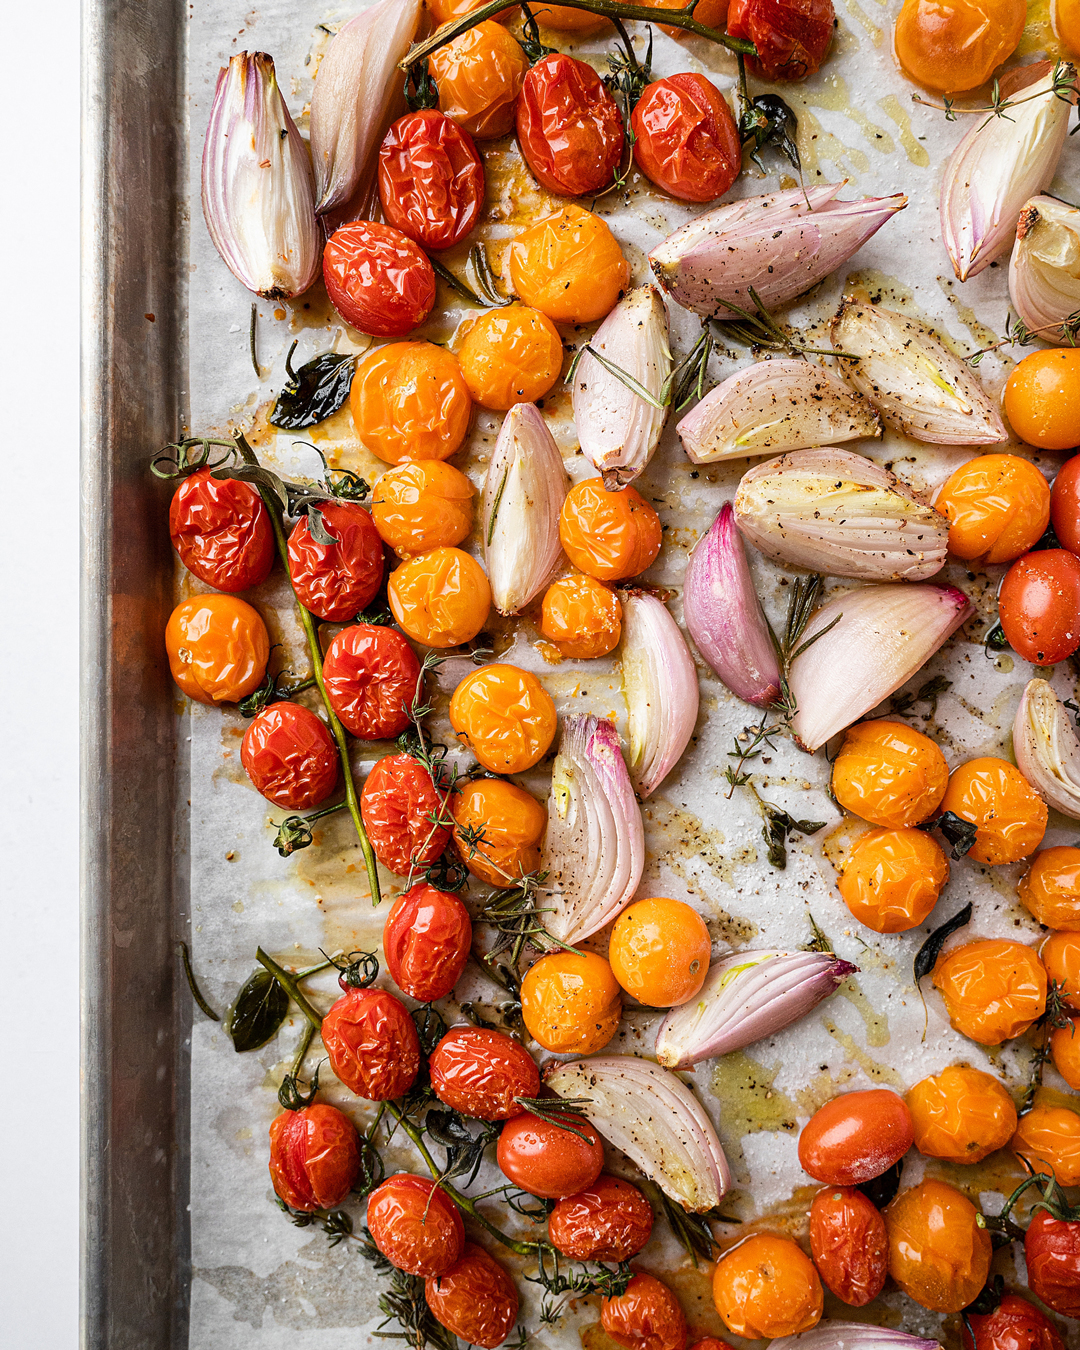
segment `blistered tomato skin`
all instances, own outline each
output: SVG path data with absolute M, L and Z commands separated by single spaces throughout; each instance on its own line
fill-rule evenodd
M 241 744 L 241 762 L 252 783 L 261 794 L 276 805 L 294 810 L 307 810 L 322 803 L 336 788 L 339 775 L 339 763 L 336 743 L 327 725 L 309 708 L 290 702 L 279 702 L 262 709 L 248 725 Z
M 273 1119 L 270 1126 L 270 1173 L 275 1192 L 291 1209 L 306 1212 L 332 1208 L 348 1197 L 360 1168 L 360 1154 L 357 1132 L 351 1121 L 338 1109 L 328 1104 L 317 1103 L 297 1111 L 286 1110 Z
M 456 895 L 425 884 L 412 887 L 395 901 L 384 927 L 383 940 L 386 968 L 397 985 L 410 997 L 423 1003 L 443 998 L 453 990 L 466 965 L 471 947 L 472 927 L 466 907 Z
M 444 851 L 450 838 L 450 828 L 432 821 L 442 819 L 446 813 L 445 796 L 438 789 L 425 766 L 409 754 L 396 754 L 379 759 L 369 773 L 361 793 L 360 806 L 363 822 L 378 861 L 396 875 L 405 876 L 436 861 Z
M 895 24 L 895 51 L 899 63 L 909 77 L 926 88 L 943 93 L 969 91 L 986 82 L 997 67 L 1013 53 L 1023 33 L 1027 15 L 1025 0 L 928 0 L 906 0 Z
M 547 809 L 523 788 L 504 780 L 485 778 L 466 783 L 451 799 L 450 807 L 455 820 L 454 842 L 457 853 L 471 874 L 494 886 L 509 887 L 521 878 L 538 870 L 540 861 L 539 844 L 546 827 Z
M 882 1290 L 888 1273 L 888 1244 L 884 1220 L 872 1202 L 859 1190 L 849 1187 L 826 1187 L 815 1196 L 810 1212 L 810 1241 L 813 1260 L 824 1283 L 835 1295 L 850 1306 L 861 1307 L 872 1301 Z
M 685 1350 L 688 1333 L 686 1321 L 678 1300 L 669 1288 L 655 1277 L 643 1272 L 634 1275 L 622 1295 L 601 1299 L 600 1323 L 609 1337 L 626 1350 Z
M 512 1278 L 503 1266 L 476 1244 L 466 1242 L 460 1260 L 441 1276 L 428 1277 L 425 1286 L 425 1299 L 436 1320 L 463 1341 L 491 1350 L 502 1344 L 513 1328 L 518 1313 L 519 1299 Z
M 520 45 L 501 24 L 487 20 L 465 32 L 433 53 L 429 59 L 429 70 L 438 85 L 440 110 L 476 139 L 490 139 L 507 134 L 514 127 L 515 103 L 530 64 Z
M 543 397 L 559 379 L 563 358 L 562 340 L 550 319 L 538 310 L 518 303 L 489 310 L 479 316 L 469 327 L 457 355 L 464 379 L 475 402 L 489 409 L 503 412 L 520 402 L 534 402 Z
M 1047 974 L 1035 951 L 1023 944 L 1002 940 L 988 940 L 968 943 L 953 949 L 938 960 L 933 973 L 933 983 L 940 990 L 953 1028 L 980 1044 L 995 1045 L 1024 1034 L 1044 1012 L 1047 992 Z
M 322 503 L 319 508 L 325 528 L 338 542 L 328 545 L 319 544 L 312 535 L 306 515 L 300 517 L 289 536 L 288 551 L 290 577 L 298 601 L 319 618 L 333 622 L 351 621 L 364 610 L 378 592 L 383 576 L 382 542 L 369 512 L 357 503 L 343 502 L 338 504 Z
M 716 86 L 702 75 L 685 72 L 648 84 L 632 113 L 631 124 L 635 136 L 633 156 L 640 170 L 655 184 L 680 200 L 703 203 L 716 199 L 730 188 L 741 170 L 742 148 L 732 113 Z
M 393 1265 L 409 1274 L 422 1277 L 438 1276 L 449 1270 L 461 1257 L 465 1242 L 463 1222 L 457 1206 L 432 1180 L 408 1173 L 399 1173 L 385 1180 L 369 1197 L 365 1222 L 378 1249 Z
M 1012 430 L 1027 444 L 1050 450 L 1069 450 L 1080 446 L 1080 351 L 1073 348 L 1039 350 L 1023 358 L 1012 371 L 1006 383 L 1003 395 L 1003 405 Z
M 548 1219 L 548 1236 L 553 1245 L 565 1255 L 580 1261 L 622 1262 L 629 1259 L 643 1249 L 649 1238 L 654 1220 L 653 1212 L 647 1198 L 631 1183 L 602 1174 L 591 1186 L 557 1203 Z
M 458 685 L 451 699 L 449 711 L 450 722 L 460 742 L 470 748 L 482 766 L 495 773 L 520 773 L 534 766 L 547 753 L 555 734 L 557 719 L 554 703 L 533 673 L 508 664 L 494 663 L 475 672 Z
M 967 855 L 976 861 L 993 865 L 1021 861 L 1037 848 L 1045 832 L 1048 816 L 1047 806 L 1015 766 L 997 757 L 983 757 L 965 763 L 952 772 L 941 806 L 942 812 L 949 811 L 977 826 L 976 841 Z
M 321 1035 L 333 1074 L 358 1096 L 371 1101 L 393 1100 L 409 1090 L 416 1077 L 420 1062 L 419 1040 L 413 1020 L 402 1003 L 390 993 L 376 988 L 351 988 L 336 1001 L 323 1019 Z
M 913 1121 L 915 1147 L 925 1155 L 958 1164 L 975 1164 L 1009 1143 L 1016 1128 L 1017 1114 L 1011 1097 L 1003 1085 L 989 1074 L 969 1067 L 949 1066 L 936 1075 L 921 1080 L 907 1092 L 905 1099 Z
M 372 519 L 382 540 L 402 558 L 409 558 L 438 547 L 453 547 L 466 538 L 472 527 L 475 490 L 467 477 L 451 465 L 435 460 L 424 460 L 399 465 L 386 471 L 377 481 L 372 496 Z
M 490 1121 L 511 1119 L 525 1110 L 515 1098 L 536 1098 L 539 1092 L 539 1070 L 526 1050 L 510 1037 L 497 1031 L 468 1026 L 452 1028 L 440 1041 L 430 1058 L 432 1087 L 441 1101 L 464 1115 Z
M 561 543 L 572 564 L 580 571 L 605 582 L 636 576 L 652 564 L 659 552 L 662 541 L 662 530 L 658 514 L 631 485 L 610 493 L 599 478 L 589 478 L 575 485 L 566 496 L 560 513 L 559 530 Z
M 999 593 L 999 619 L 1008 644 L 1025 660 L 1037 665 L 1051 665 L 1067 659 L 1080 647 L 1080 558 L 1066 549 L 1049 549 L 1035 552 L 1017 560 L 1005 575 Z
M 210 705 L 240 701 L 255 691 L 263 682 L 270 650 L 269 636 L 262 618 L 254 608 L 232 595 L 211 594 L 188 598 L 174 609 L 166 626 L 165 641 L 172 677 L 183 692 L 196 701 Z
M 236 479 L 214 480 L 209 469 L 201 469 L 182 480 L 170 504 L 169 529 L 172 542 L 186 569 L 204 583 L 226 593 L 237 593 L 264 582 L 272 570 L 275 548 L 272 525 L 259 493 L 252 485 Z
M 626 291 L 630 277 L 629 266 L 607 224 L 599 217 L 574 203 L 568 205 L 520 233 L 509 247 L 509 269 L 514 290 L 525 304 L 539 310 L 556 323 L 575 324 L 594 322 L 606 316 Z
M 1064 1343 L 1057 1328 L 1044 1313 L 1029 1301 L 1014 1294 L 1006 1293 L 993 1311 L 987 1314 L 968 1313 L 962 1323 L 961 1330 L 963 1350 L 1064 1350 Z
M 625 137 L 621 113 L 599 76 L 586 62 L 555 52 L 535 63 L 526 75 L 516 109 L 517 136 L 524 159 L 539 182 L 551 192 L 564 196 L 577 196 L 597 190 L 610 182 L 622 155 Z
M 599 31 L 608 25 L 609 21 L 603 16 L 573 8 L 569 6 L 543 3 L 534 11 L 540 26 L 556 32 L 571 33 L 585 36 Z
M 1068 1007 L 1080 1010 L 1080 932 L 1064 930 L 1053 933 L 1041 946 L 1039 955 L 1050 981 L 1056 982 L 1059 996 Z
M 488 0 L 428 0 L 427 7 L 430 11 L 436 26 L 441 26 L 453 19 L 473 12 Z M 499 12 L 495 19 L 499 25 L 514 16 L 513 7 Z
M 771 80 L 799 80 L 818 70 L 828 49 L 834 28 L 835 16 L 832 0 L 732 0 L 728 7 L 727 30 L 731 36 L 750 39 L 757 49 L 758 58 L 747 58 L 748 69 Z
M 1032 1293 L 1054 1311 L 1069 1317 L 1080 1317 L 1080 1222 L 1054 1219 L 1047 1211 L 1038 1210 L 1032 1217 L 1027 1230 L 1024 1246 L 1029 1288 Z
M 613 974 L 621 987 L 644 1004 L 655 1007 L 675 1007 L 687 1002 L 700 990 L 708 971 L 711 954 L 711 940 L 705 923 L 694 909 L 683 902 L 663 897 L 642 899 L 630 905 L 617 918 L 611 933 L 608 956 Z
M 832 769 L 832 793 L 842 808 L 877 826 L 894 829 L 922 824 L 936 814 L 948 782 L 948 766 L 938 746 L 927 736 L 899 722 L 881 719 L 859 723 L 848 730 Z
M 599 1177 L 604 1161 L 603 1145 L 600 1136 L 584 1117 L 568 1113 L 563 1119 L 576 1133 L 553 1121 L 525 1112 L 506 1122 L 502 1127 L 497 1146 L 497 1162 L 507 1179 L 528 1193 L 544 1199 L 561 1199 L 590 1187 Z
M 904 1100 L 895 1093 L 883 1088 L 843 1094 L 820 1108 L 801 1131 L 798 1147 L 799 1161 L 804 1170 L 815 1179 L 830 1185 L 857 1186 L 883 1174 L 908 1151 L 913 1141 L 912 1119 Z
M 555 646 L 563 657 L 571 659 L 590 659 L 608 654 L 619 644 L 622 628 L 622 607 L 620 599 L 612 589 L 583 572 L 577 572 L 553 582 L 542 599 L 540 630 L 542 635 Z
M 934 839 L 917 828 L 875 829 L 859 839 L 845 863 L 837 883 L 840 894 L 851 913 L 859 922 L 879 933 L 903 932 L 919 926 L 932 911 L 949 877 L 949 865 L 944 853 Z
M 544 1048 L 558 1054 L 586 1055 L 598 1052 L 611 1040 L 618 1028 L 622 1012 L 621 990 L 608 962 L 597 953 L 558 951 L 543 956 L 531 966 L 521 985 L 522 1017 L 531 1036 Z
M 955 1313 L 968 1306 L 983 1288 L 990 1270 L 992 1247 L 989 1231 L 978 1227 L 976 1207 L 960 1191 L 944 1182 L 929 1180 L 898 1195 L 884 1212 L 889 1242 L 889 1273 L 902 1290 L 922 1306 L 934 1312 Z
M 335 636 L 326 652 L 323 671 L 325 687 L 333 710 L 348 731 L 364 740 L 390 739 L 400 734 L 409 723 L 408 710 L 418 692 L 420 664 L 404 637 L 393 629 L 381 625 L 355 624 Z
M 1050 520 L 1056 535 L 1062 546 L 1076 555 L 1080 555 L 1080 455 L 1072 457 L 1063 464 L 1054 480 L 1051 490 Z
M 1036 1105 L 1032 1110 L 1021 1116 L 1010 1146 L 1013 1152 L 1028 1165 L 1033 1173 L 1053 1174 L 1060 1186 L 1069 1187 L 1080 1185 L 1080 1115 L 1066 1107 Z
M 998 564 L 1013 561 L 1032 547 L 1045 531 L 1050 515 L 1051 491 L 1043 474 L 1029 461 L 1010 454 L 988 454 L 978 456 L 959 467 L 945 483 L 935 502 L 935 509 L 950 521 L 949 552 L 960 559 L 988 564 Z
M 370 452 L 391 465 L 414 460 L 445 460 L 458 451 L 466 437 L 471 413 L 471 400 L 456 358 L 446 350 L 428 341 L 389 344 L 375 349 L 359 363 L 350 392 L 350 409 L 359 439 Z
M 1059 846 L 1040 851 L 1034 858 L 1027 872 L 1018 883 L 1017 891 L 1021 901 L 1038 922 L 1052 929 L 1080 930 L 1080 847 Z
M 479 221 L 485 194 L 484 168 L 470 136 L 443 113 L 423 108 L 394 121 L 379 148 L 378 183 L 380 200 L 388 223 L 428 250 L 442 250 L 452 247 L 466 237 Z
M 425 320 L 433 308 L 436 294 L 434 270 L 421 249 L 398 229 L 377 223 L 361 221 L 341 226 L 326 243 L 323 259 L 323 276 L 331 302 L 345 321 L 361 332 L 379 336 L 403 336 Z
M 768 1233 L 757 1233 L 718 1261 L 713 1278 L 713 1295 L 716 1308 L 723 1322 L 733 1334 L 751 1339 L 778 1337 L 797 1334 L 816 1325 L 823 1312 L 823 1292 L 818 1274 L 811 1262 L 793 1241 Z
M 430 647 L 448 648 L 470 641 L 484 626 L 490 614 L 491 592 L 487 576 L 478 562 L 470 555 L 456 548 L 441 547 L 411 558 L 391 574 L 387 590 L 390 607 L 395 619 L 406 633 L 416 641 Z

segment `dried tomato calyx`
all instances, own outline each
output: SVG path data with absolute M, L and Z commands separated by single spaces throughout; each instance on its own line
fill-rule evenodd
M 378 977 L 380 969 L 378 958 L 374 952 L 352 951 L 336 959 L 322 953 L 339 972 L 338 982 L 343 991 L 347 991 L 351 988 L 366 988 L 371 986 Z
M 279 1088 L 278 1099 L 284 1110 L 299 1111 L 313 1104 L 318 1091 L 319 1066 L 317 1066 L 308 1085 L 308 1091 L 305 1095 L 302 1089 L 302 1081 L 297 1070 L 286 1074 Z

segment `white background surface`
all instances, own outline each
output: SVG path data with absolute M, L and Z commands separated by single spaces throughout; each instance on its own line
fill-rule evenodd
M 0 1010 L 7 1088 L 0 1114 L 0 1189 L 6 1214 L 0 1226 L 0 1343 L 44 1350 L 73 1350 L 77 1343 L 78 1185 L 78 565 L 79 23 L 79 0 L 57 0 L 45 18 L 37 5 L 4 6 L 6 125 L 0 198 L 0 256 L 3 260 L 0 383 L 6 429 L 2 458 L 4 521 L 0 531 L 0 631 L 3 635 L 0 683 L 0 817 L 4 837 L 0 865 Z

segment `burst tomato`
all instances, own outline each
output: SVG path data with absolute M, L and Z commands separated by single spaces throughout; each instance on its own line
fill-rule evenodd
M 538 1117 L 527 1112 L 507 1121 L 502 1127 L 497 1146 L 497 1163 L 507 1179 L 528 1193 L 542 1198 L 561 1199 L 590 1187 L 599 1177 L 604 1161 L 603 1145 L 600 1136 L 584 1117 L 570 1113 L 558 1118 L 577 1133 L 552 1120 Z
M 915 1147 L 925 1155 L 959 1164 L 977 1163 L 1008 1143 L 1016 1128 L 1017 1115 L 1014 1103 L 1006 1088 L 989 1074 L 969 1067 L 949 1066 L 938 1074 L 921 1080 L 904 1097 L 913 1121 Z
M 457 355 L 466 384 L 474 401 L 489 409 L 503 411 L 520 402 L 534 402 L 544 396 L 559 379 L 563 357 L 562 341 L 551 320 L 538 310 L 518 304 L 486 311 L 469 326 Z
M 1074 554 L 1080 555 L 1080 454 L 1066 461 L 1055 478 L 1051 490 L 1050 517 L 1055 533 L 1062 546 Z
M 456 688 L 450 702 L 449 719 L 459 741 L 470 748 L 484 768 L 496 773 L 520 773 L 534 766 L 545 755 L 554 737 L 557 721 L 554 703 L 533 673 L 507 664 L 493 663 L 468 676 Z
M 434 271 L 429 260 L 411 239 L 393 227 L 364 220 L 340 226 L 326 243 L 323 260 L 323 276 L 331 302 L 345 321 L 361 332 L 381 336 L 402 336 L 425 320 L 433 308 L 436 292 Z
M 828 49 L 835 24 L 835 15 L 832 0 L 731 0 L 728 10 L 727 31 L 732 36 L 752 40 L 759 55 L 746 61 L 749 68 L 771 80 L 798 80 L 818 70 Z
M 1041 851 L 1035 856 L 1028 870 L 1017 885 L 1019 899 L 1038 922 L 1052 929 L 1080 930 L 1080 847 L 1059 846 Z
M 1006 383 L 1002 400 L 1006 415 L 1015 433 L 1026 443 L 1042 449 L 1063 450 L 1080 446 L 1080 350 L 1065 348 L 1037 351 L 1023 358 L 1012 371 Z
M 913 1129 L 910 1114 L 902 1098 L 885 1088 L 841 1094 L 815 1112 L 800 1134 L 798 1152 L 800 1164 L 814 1179 L 830 1185 L 857 1186 L 883 1174 L 908 1151 L 913 1141 Z
M 1055 1218 L 1045 1210 L 1036 1210 L 1029 1224 L 1024 1245 L 1029 1288 L 1032 1293 L 1054 1311 L 1073 1318 L 1080 1317 L 1080 1221 Z
M 466 965 L 471 947 L 472 931 L 471 921 L 462 901 L 454 894 L 422 884 L 412 887 L 395 901 L 384 927 L 383 939 L 386 967 L 394 981 L 410 997 L 423 1003 L 445 997 L 452 991 Z
M 515 238 L 509 249 L 509 271 L 515 292 L 525 304 L 541 311 L 556 323 L 583 324 L 600 320 L 611 310 L 628 287 L 630 268 L 607 224 L 597 216 L 572 202 L 528 228 Z
M 241 745 L 241 762 L 256 790 L 276 805 L 294 810 L 306 810 L 320 804 L 334 791 L 338 781 L 339 763 L 336 743 L 327 725 L 309 708 L 290 702 L 278 702 L 262 709 L 247 727 Z
M 598 190 L 610 181 L 621 159 L 625 138 L 622 116 L 599 76 L 587 63 L 553 52 L 534 65 L 526 75 L 516 107 L 516 130 L 523 157 L 536 178 L 548 191 L 564 196 L 577 196 Z
M 319 509 L 327 532 L 337 540 L 328 546 L 317 542 L 311 533 L 306 514 L 300 517 L 289 536 L 288 553 L 290 579 L 299 602 L 321 619 L 333 622 L 344 622 L 354 620 L 377 594 L 383 578 L 382 542 L 369 512 L 356 502 L 343 502 L 334 504 L 322 503 Z
M 543 956 L 531 966 L 521 985 L 522 1018 L 531 1036 L 544 1048 L 557 1054 L 587 1055 L 598 1052 L 611 1040 L 618 1028 L 622 1011 L 621 989 L 607 960 L 593 952 L 556 951 Z
M 165 642 L 172 677 L 183 692 L 195 701 L 212 705 L 224 702 L 238 702 L 254 692 L 264 681 L 270 649 L 269 637 L 263 620 L 255 609 L 235 596 L 224 594 L 210 594 L 188 598 L 174 609 L 166 627 Z
M 997 67 L 1012 54 L 1022 36 L 1027 16 L 1026 0 L 927 0 L 906 0 L 894 26 L 894 47 L 899 64 L 910 78 L 927 88 L 944 93 L 971 90 L 986 82 Z
M 490 1350 L 502 1344 L 512 1328 L 518 1313 L 519 1299 L 512 1279 L 504 1267 L 477 1245 L 466 1242 L 460 1259 L 444 1274 L 427 1278 L 425 1285 L 425 1299 L 436 1320 L 463 1341 Z
M 472 403 L 455 356 L 431 342 L 392 343 L 373 350 L 359 364 L 350 389 L 350 408 L 356 430 L 363 445 L 386 463 L 396 464 L 409 460 L 445 460 L 456 452 L 467 435 Z
M 397 754 L 380 759 L 372 768 L 361 792 L 360 809 L 372 848 L 381 864 L 396 875 L 405 876 L 436 861 L 444 851 L 451 835 L 449 828 L 441 822 L 447 813 L 445 796 L 436 786 L 429 771 L 410 754 Z
M 884 1211 L 889 1243 L 889 1273 L 904 1292 L 924 1307 L 935 1312 L 955 1313 L 968 1306 L 982 1290 L 990 1270 L 992 1247 L 990 1233 L 978 1226 L 975 1206 L 958 1189 L 937 1180 L 928 1180 L 900 1194 Z
M 348 1196 L 359 1172 L 361 1160 L 357 1132 L 351 1121 L 338 1109 L 328 1104 L 316 1103 L 297 1111 L 287 1110 L 275 1117 L 270 1126 L 270 1173 L 275 1193 L 292 1209 L 306 1212 L 333 1208 Z
M 401 117 L 391 125 L 379 149 L 378 188 L 384 213 L 390 224 L 426 249 L 445 250 L 460 242 L 478 224 L 485 196 L 484 169 L 470 136 L 442 112 L 424 108 Z
M 209 469 L 201 469 L 183 479 L 173 495 L 169 515 L 169 534 L 184 566 L 198 579 L 222 592 L 235 593 L 264 582 L 271 572 L 275 549 L 273 531 L 269 515 L 255 486 L 237 479 L 214 480 Z
M 942 811 L 949 811 L 977 826 L 976 840 L 968 855 L 976 861 L 993 865 L 1019 861 L 1037 848 L 1045 832 L 1048 815 L 1046 804 L 1016 767 L 1000 758 L 982 757 L 963 764 L 952 772 L 941 806 Z
M 888 1272 L 888 1244 L 884 1219 L 870 1200 L 859 1190 L 849 1187 L 827 1187 L 816 1194 L 810 1210 L 810 1241 L 813 1260 L 824 1283 L 835 1295 L 850 1306 L 861 1307 L 873 1300 L 882 1291 Z
M 530 64 L 520 45 L 501 24 L 487 20 L 466 31 L 433 53 L 429 60 L 429 69 L 438 86 L 440 110 L 477 140 L 504 136 L 513 128 L 515 103 Z
M 325 656 L 323 669 L 324 683 L 331 706 L 342 723 L 353 735 L 366 740 L 390 739 L 400 734 L 408 726 L 410 708 L 420 689 L 420 664 L 405 638 L 395 630 L 381 625 L 356 624 L 339 632 L 330 643 Z
M 609 654 L 617 645 L 621 637 L 622 607 L 620 599 L 612 589 L 583 572 L 576 572 L 553 583 L 544 594 L 541 610 L 540 630 L 542 635 L 555 646 L 563 657 L 574 659 L 589 659 Z
M 381 538 L 403 559 L 441 547 L 453 547 L 467 537 L 472 527 L 474 489 L 469 479 L 456 468 L 437 460 L 424 460 L 399 465 L 386 471 L 377 481 L 372 498 L 372 518 Z
M 731 111 L 716 86 L 702 75 L 684 72 L 648 84 L 632 113 L 631 124 L 635 137 L 633 155 L 638 166 L 649 179 L 678 199 L 695 202 L 710 202 L 731 188 L 741 169 L 741 142 Z
M 525 1109 L 516 1098 L 536 1098 L 539 1091 L 539 1074 L 536 1064 L 526 1050 L 510 1037 L 498 1031 L 468 1026 L 460 1026 L 451 1029 L 439 1042 L 430 1058 L 432 1087 L 441 1101 L 464 1115 L 486 1120 L 507 1120 L 519 1115 Z
M 487 575 L 475 558 L 460 549 L 441 547 L 411 558 L 393 572 L 388 583 L 388 600 L 395 619 L 406 633 L 416 641 L 430 647 L 445 648 L 469 642 L 483 628 L 490 614 L 491 593 Z
M 456 850 L 470 873 L 494 886 L 509 887 L 522 877 L 539 869 L 539 843 L 546 826 L 546 808 L 526 790 L 505 780 L 485 778 L 466 783 L 451 799 L 451 810 L 455 820 L 454 839 Z
M 641 1002 L 653 1007 L 675 1007 L 687 1002 L 699 991 L 708 971 L 711 953 L 711 941 L 706 925 L 698 913 L 684 902 L 662 897 L 643 899 L 632 904 L 619 915 L 611 932 L 608 956 L 614 976 L 621 987 Z
M 412 1086 L 420 1066 L 419 1039 L 413 1020 L 402 1003 L 390 993 L 377 988 L 349 988 L 331 1007 L 322 1022 L 321 1037 L 333 1072 L 356 1096 L 373 1101 L 391 1100 L 401 1096 Z
M 1046 1315 L 1029 1301 L 1014 1294 L 1006 1293 L 995 1310 L 988 1314 L 969 1313 L 962 1319 L 961 1333 L 964 1350 L 1064 1350 L 1064 1343 L 1058 1330 Z
M 955 948 L 937 961 L 933 973 L 933 983 L 940 990 L 953 1028 L 981 1045 L 996 1045 L 1024 1034 L 1044 1012 L 1047 992 L 1047 973 L 1032 948 L 1020 943 L 1003 940 L 988 940 L 968 943 Z
M 797 1334 L 816 1325 L 823 1312 L 823 1293 L 819 1277 L 812 1263 L 792 1240 L 767 1233 L 757 1233 L 720 1258 L 713 1275 L 713 1296 L 718 1313 L 725 1324 L 734 1334 L 752 1339 L 775 1338 Z
M 635 576 L 649 567 L 658 555 L 662 541 L 662 529 L 658 515 L 634 487 L 628 486 L 613 492 L 604 488 L 601 478 L 585 479 L 570 489 L 561 508 L 559 526 L 560 540 L 571 563 L 581 571 L 602 581 L 612 581 Z
M 1037 665 L 1051 665 L 1067 659 L 1080 647 L 1080 558 L 1066 549 L 1049 549 L 1031 553 L 1015 562 L 1006 574 L 999 591 L 999 620 L 1009 645 L 1025 660 Z
M 1034 1173 L 1052 1173 L 1060 1186 L 1072 1187 L 1080 1184 L 1080 1115 L 1066 1107 L 1037 1105 L 1021 1117 L 1010 1145 L 1013 1152 L 1029 1166 Z
M 902 723 L 878 718 L 850 727 L 832 768 L 832 792 L 840 806 L 875 825 L 892 829 L 918 825 L 935 816 L 948 783 L 948 767 L 940 748 L 926 736 Z
M 633 1275 L 623 1295 L 601 1299 L 600 1323 L 609 1337 L 627 1350 L 685 1350 L 688 1333 L 686 1320 L 677 1298 L 667 1286 L 653 1276 L 643 1272 Z
M 550 1241 L 563 1254 L 579 1261 L 623 1262 L 640 1252 L 648 1242 L 654 1219 L 653 1212 L 647 1198 L 631 1183 L 602 1174 L 586 1189 L 557 1203 L 549 1216 L 548 1233 Z
M 840 894 L 851 913 L 857 920 L 878 933 L 904 932 L 919 926 L 931 912 L 949 878 L 949 865 L 944 853 L 934 839 L 917 828 L 875 829 L 859 839 L 847 859 L 837 883 Z
M 433 1181 L 413 1174 L 399 1173 L 387 1179 L 369 1196 L 365 1223 L 378 1250 L 395 1266 L 413 1276 L 428 1277 L 444 1274 L 461 1258 L 465 1240 L 463 1221 L 457 1206 Z
M 948 550 L 959 559 L 989 564 L 1009 562 L 1019 557 L 1034 545 L 1044 532 L 1050 516 L 1050 489 L 1043 474 L 1030 462 L 1014 455 L 996 453 L 978 456 L 958 468 L 945 483 L 935 502 L 935 509 L 950 521 Z

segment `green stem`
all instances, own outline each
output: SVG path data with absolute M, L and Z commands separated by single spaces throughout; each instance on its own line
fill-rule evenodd
M 309 1019 L 304 1028 L 298 1048 L 293 1060 L 290 1073 L 294 1080 L 299 1074 L 315 1033 L 315 1027 Z
M 292 974 L 286 971 L 259 947 L 256 953 L 256 960 L 278 980 L 301 1010 L 314 1030 L 321 1030 L 322 1017 L 307 999 L 299 986 L 299 980 L 328 967 L 333 963 L 327 962 L 298 973 Z

